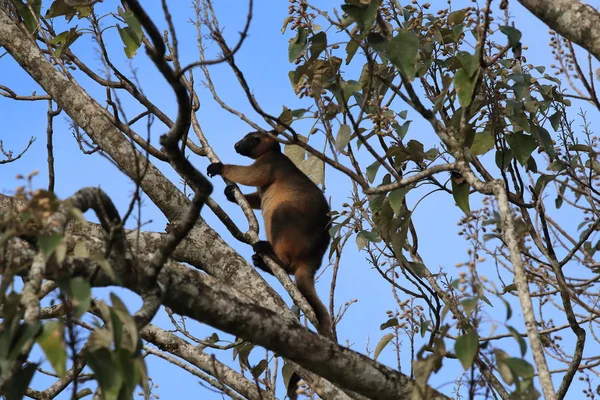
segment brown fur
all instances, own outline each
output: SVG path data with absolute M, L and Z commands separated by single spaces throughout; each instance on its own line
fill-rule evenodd
M 234 146 L 237 152 L 256 161 L 250 166 L 211 164 L 208 170 L 209 175 L 221 174 L 225 178 L 237 183 L 258 188 L 257 192 L 245 196 L 251 206 L 262 210 L 268 243 L 258 241 L 254 251 L 272 256 L 289 274 L 294 275 L 297 286 L 317 315 L 319 333 L 332 338 L 331 321 L 328 311 L 317 295 L 314 282 L 315 273 L 319 268 L 330 241 L 328 232 L 329 216 L 329 207 L 321 190 L 281 152 L 279 143 L 267 135 L 256 131 L 247 135 Z M 253 257 L 256 266 L 268 270 L 257 257 Z M 232 193 L 229 188 L 225 190 L 228 199 L 233 200 Z

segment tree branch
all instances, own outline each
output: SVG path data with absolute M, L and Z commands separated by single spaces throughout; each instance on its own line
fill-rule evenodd
M 519 0 L 517 1 L 543 22 L 551 28 L 567 39 L 577 44 L 587 50 L 598 60 L 600 60 L 600 32 L 597 28 L 600 24 L 600 13 L 593 7 L 578 0 L 555 0 L 551 1 L 541 0 Z
M 165 289 L 163 304 L 177 313 L 194 319 L 262 346 L 339 385 L 369 398 L 394 399 L 408 399 L 412 391 L 412 381 L 406 376 L 308 330 L 293 318 L 286 317 L 256 304 L 230 288 L 194 270 L 175 263 L 167 263 L 157 279 Z M 89 278 L 96 266 L 89 259 L 67 256 L 61 266 L 54 264 L 48 266 L 46 278 L 55 279 L 78 276 Z M 14 239 L 8 244 L 9 268 L 31 264 L 34 254 L 22 240 Z M 123 286 L 141 295 L 143 285 L 132 267 L 126 262 L 121 265 L 114 265 L 114 270 Z M 94 282 L 96 286 L 111 286 L 117 284 L 101 271 Z M 437 393 L 435 398 L 446 399 L 444 395 Z M 144 262 L 144 257 L 140 256 L 139 262 Z

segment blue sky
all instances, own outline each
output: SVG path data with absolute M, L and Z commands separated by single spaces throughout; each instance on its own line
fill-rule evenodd
M 298 99 L 292 90 L 287 74 L 294 66 L 288 62 L 287 48 L 290 31 L 282 36 L 280 29 L 287 12 L 288 2 L 256 0 L 250 35 L 235 57 L 261 106 L 270 113 L 278 115 L 284 105 L 292 109 L 306 107 L 310 102 Z M 388 285 L 369 266 L 351 240 L 342 259 L 336 294 L 337 306 L 357 298 L 338 327 L 340 344 L 350 344 L 356 351 L 365 352 L 367 344 L 372 352 L 383 333 L 378 326 L 387 320 L 385 310 L 397 308 Z M 44 188 L 47 184 L 45 129 L 47 102 L 18 102 L 0 97 L 0 137 L 6 148 L 19 153 L 32 135 L 38 139 L 19 162 L 0 166 L 0 192 L 10 194 L 19 184 L 14 175 L 40 170 L 40 175 L 34 179 L 35 186 Z M 81 153 L 69 130 L 67 117 L 63 114 L 55 119 L 56 194 L 63 199 L 85 186 L 99 186 L 108 193 L 122 213 L 128 205 L 133 184 L 111 164 L 98 155 L 87 156 Z M 420 234 L 420 251 L 430 269 L 434 271 L 439 267 L 456 276 L 455 263 L 467 260 L 466 243 L 457 234 L 457 223 L 462 214 L 450 196 L 437 193 L 421 202 L 413 217 Z M 201 103 L 199 121 L 212 146 L 224 162 L 246 165 L 249 161 L 233 152 L 233 144 L 251 128 L 219 107 L 200 83 L 203 74 L 198 69 L 195 75 Z M 154 391 L 163 399 L 172 399 L 197 393 L 208 399 L 221 397 L 200 387 L 196 379 L 150 356 L 147 360 L 150 374 L 160 387 Z M 515 24 L 523 34 L 522 42 L 530 48 L 524 53 L 530 63 L 547 66 L 553 62 L 550 54 L 548 28 L 518 5 L 511 3 Z M 133 61 L 145 94 L 173 119 L 176 114 L 176 103 L 172 93 L 141 49 Z M 171 11 L 176 23 L 182 64 L 198 59 L 195 28 L 186 22 L 194 13 L 188 1 L 172 2 Z M 216 65 L 210 68 L 217 91 L 228 104 L 258 121 L 227 65 Z M 215 2 L 216 11 L 227 39 L 234 44 L 246 18 L 247 4 L 239 0 L 235 2 Z M 42 90 L 16 64 L 9 56 L 0 59 L 0 83 L 23 95 Z M 347 201 L 350 194 L 348 180 L 341 174 L 328 167 L 326 173 L 326 196 L 331 198 L 334 210 Z M 102 73 L 96 46 L 88 35 L 80 38 L 71 48 L 79 57 L 95 66 L 96 72 Z M 408 119 L 414 120 L 408 135 L 427 144 L 435 143 L 434 131 L 415 113 L 409 110 Z M 434 385 L 443 385 L 442 390 L 449 393 L 462 368 L 457 362 L 445 360 L 442 372 L 433 379 Z M 113 59 L 127 75 L 131 75 L 116 29 L 111 29 L 105 34 Z M 146 198 L 142 216 L 146 230 L 164 231 L 166 220 Z M 248 259 L 252 253 L 250 247 L 236 242 L 206 207 L 202 215 L 232 246 Z M 245 219 L 236 205 L 227 202 L 222 193 L 225 183 L 214 177 L 215 197 L 245 231 Z M 144 1 L 145 6 L 161 29 L 166 27 L 160 8 L 160 1 Z M 319 283 L 318 290 L 323 299 L 328 297 L 331 273 L 328 269 Z M 98 99 L 104 99 L 104 90 L 84 79 L 79 82 Z M 123 94 L 121 98 L 129 119 L 141 110 Z M 117 291 L 126 301 L 131 312 L 139 306 L 138 298 L 123 291 Z M 395 355 L 389 346 L 378 359 L 392 366 L 396 366 Z M 403 372 L 410 371 L 408 339 L 404 343 Z M 209 335 L 214 329 L 191 323 L 198 337 Z M 170 323 L 163 312 L 152 322 L 168 330 Z M 39 375 L 35 382 L 35 389 L 44 389 L 51 381 Z M 489 317 L 503 322 L 504 309 L 497 306 Z M 154 142 L 165 129 L 157 120 L 152 132 Z M 522 328 L 521 315 L 514 306 L 515 314 L 510 322 Z M 100 10 L 113 10 L 116 5 L 113 0 L 98 5 Z M 514 353 L 517 345 L 505 338 L 501 345 Z M 199 169 L 204 172 L 208 161 L 192 157 Z M 175 174 L 163 165 L 158 165 L 166 175 L 174 178 Z M 280 286 L 274 278 L 265 277 L 280 292 Z M 93 292 L 103 298 L 110 290 L 103 289 Z M 256 350 L 252 359 L 258 361 L 264 352 Z M 453 2 L 455 10 L 471 2 Z M 230 355 L 216 355 L 221 360 L 229 363 Z M 409 197 L 409 204 L 414 205 L 417 199 Z M 481 264 L 483 268 L 493 268 L 493 264 Z M 138 128 L 138 132 L 144 133 L 143 122 Z M 352 67 L 346 67 L 346 72 L 353 73 Z M 571 336 L 570 332 L 565 332 L 565 340 Z M 64 392 L 59 398 L 68 398 Z

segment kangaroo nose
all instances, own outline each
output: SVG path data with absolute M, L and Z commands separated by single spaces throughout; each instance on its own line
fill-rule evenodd
M 234 149 L 237 151 L 239 151 L 240 147 L 240 142 L 238 142 L 234 145 Z

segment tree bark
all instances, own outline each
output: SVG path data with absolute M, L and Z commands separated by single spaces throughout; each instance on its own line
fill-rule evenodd
M 371 399 L 409 399 L 414 385 L 410 378 L 367 357 L 335 343 L 306 329 L 298 321 L 257 305 L 245 296 L 196 270 L 171 262 L 162 269 L 158 279 L 164 288 L 163 304 L 179 314 L 209 325 L 271 350 L 335 384 Z M 59 267 L 56 263 L 48 265 L 46 278 L 54 280 L 79 276 L 88 279 L 98 266 L 88 259 L 68 256 Z M 32 264 L 35 253 L 28 249 L 27 243 L 15 239 L 9 242 L 7 258 L 8 268 Z M 132 266 L 124 265 L 120 267 L 115 265 L 114 270 L 122 286 L 140 294 L 143 284 Z M 94 281 L 95 286 L 110 286 L 117 284 L 101 271 Z M 433 399 L 447 399 L 444 395 L 432 391 Z M 139 262 L 145 262 L 141 256 Z
M 578 0 L 518 0 L 520 4 L 526 8 L 539 19 L 562 36 L 587 50 L 598 60 L 600 60 L 600 13 L 590 5 L 583 3 Z
M 0 7 L 0 47 L 4 47 L 19 64 L 73 120 L 79 126 L 116 162 L 120 170 L 136 181 L 136 168 L 132 160 L 146 161 L 144 155 L 133 148 L 126 138 L 111 122 L 107 111 L 97 102 L 76 82 L 67 78 L 51 64 L 27 33 L 23 32 Z M 255 270 L 233 249 L 200 217 L 196 225 L 177 249 L 178 260 L 187 262 L 256 299 L 261 304 L 274 310 L 291 313 L 283 301 Z M 184 195 L 172 182 L 167 179 L 155 165 L 150 162 L 145 175 L 139 183 L 143 191 L 170 221 L 177 221 L 182 213 L 187 207 L 188 201 Z
M 162 269 L 159 278 L 165 289 L 163 304 L 177 313 L 210 325 L 262 346 L 296 362 L 303 367 L 343 387 L 374 399 L 396 399 L 409 398 L 413 386 L 410 378 L 349 349 L 343 347 L 309 331 L 295 320 L 283 301 L 249 265 L 203 220 L 199 219 L 198 223 L 179 247 L 174 256 L 201 268 L 219 281 L 190 268 L 171 262 Z M 50 63 L 31 37 L 17 26 L 0 6 L 0 44 L 19 64 L 86 133 L 116 162 L 120 169 L 132 179 L 137 182 L 136 169 L 131 160 L 144 161 L 144 156 L 132 146 L 125 137 L 112 123 L 108 112 L 73 80 L 65 76 Z M 160 172 L 156 166 L 149 164 L 146 173 L 138 184 L 170 221 L 178 221 L 188 202 L 182 192 Z M 45 276 L 48 280 L 78 276 L 89 277 L 97 268 L 91 260 L 69 257 L 61 266 L 52 265 Z M 14 265 L 30 265 L 33 255 L 26 244 L 15 240 L 9 245 Z M 137 293 L 142 293 L 139 277 L 132 273 L 133 268 L 121 268 L 117 273 L 123 286 Z M 101 273 L 94 282 L 98 285 L 115 285 Z M 8 204 L 0 202 L 0 211 L 7 211 Z M 335 394 L 336 388 L 325 385 L 325 389 Z M 439 393 L 434 398 L 447 398 Z M 0 195 L 0 200 L 8 201 L 6 197 Z

